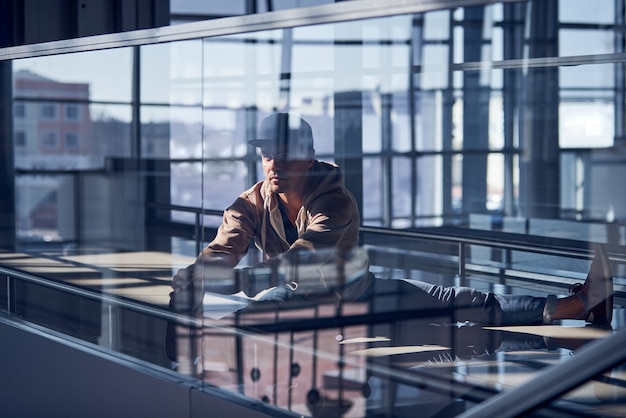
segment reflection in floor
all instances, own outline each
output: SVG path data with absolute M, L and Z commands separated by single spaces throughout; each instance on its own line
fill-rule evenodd
M 416 313 L 408 296 L 387 294 L 385 304 L 378 305 L 370 300 L 357 303 L 298 303 L 294 305 L 238 307 L 229 315 L 205 317 L 201 330 L 178 325 L 175 340 L 176 352 L 171 367 L 178 372 L 198 377 L 208 384 L 305 415 L 349 417 L 415 417 L 455 416 L 497 392 L 509 390 L 531 380 L 547 367 L 566 362 L 590 342 L 610 336 L 624 327 L 624 309 L 616 304 L 612 328 L 594 327 L 582 321 L 566 321 L 552 325 L 533 326 L 489 327 L 467 322 L 452 322 L 449 317 L 430 317 Z M 16 253 L 0 255 L 0 263 L 25 272 L 45 275 L 72 285 L 167 309 L 171 275 L 192 260 L 187 258 L 175 259 L 159 253 L 141 253 L 89 256 L 36 257 Z M 107 305 L 93 307 L 75 303 L 34 308 L 44 301 L 30 288 L 23 294 L 24 306 L 18 306 L 25 319 L 47 321 L 53 314 L 71 312 L 84 321 L 86 311 L 94 311 L 94 327 L 63 331 L 157 364 L 170 364 L 164 353 L 164 321 L 133 317 L 127 312 L 117 312 Z M 626 416 L 626 369 L 621 365 L 562 397 L 552 406 L 595 416 Z
M 205 331 L 202 350 L 205 361 L 221 358 L 220 368 L 230 370 L 230 381 L 224 381 L 225 374 L 204 365 L 205 381 L 305 415 L 315 412 L 322 416 L 334 416 L 339 409 L 344 417 L 385 416 L 402 417 L 416 416 L 414 411 L 420 411 L 419 416 L 456 416 L 485 397 L 516 387 L 532 379 L 544 368 L 567 361 L 589 342 L 610 336 L 615 329 L 592 326 L 582 321 L 567 321 L 553 325 L 498 327 L 485 327 L 471 323 L 451 323 L 434 322 L 428 319 L 408 319 L 384 323 L 268 333 L 245 333 L 239 340 L 230 338 L 231 350 L 227 349 L 228 332 L 221 328 Z M 568 411 L 585 411 L 594 416 L 625 416 L 626 380 L 622 369 L 618 368 L 559 399 L 553 406 Z M 240 313 L 238 326 L 265 324 L 269 322 L 285 325 L 290 319 L 319 317 L 321 322 L 333 317 L 333 306 L 308 308 L 261 313 Z M 344 315 L 358 315 L 367 312 L 367 305 L 343 306 Z M 236 344 L 242 344 L 243 353 L 239 363 L 228 353 L 236 352 Z

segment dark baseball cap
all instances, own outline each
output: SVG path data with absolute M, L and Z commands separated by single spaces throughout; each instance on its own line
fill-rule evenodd
M 288 155 L 290 159 L 309 159 L 314 154 L 313 137 L 311 126 L 303 119 L 297 116 L 287 113 L 274 113 L 262 120 L 259 127 L 256 139 L 250 140 L 249 143 L 254 146 L 263 148 L 271 151 Z

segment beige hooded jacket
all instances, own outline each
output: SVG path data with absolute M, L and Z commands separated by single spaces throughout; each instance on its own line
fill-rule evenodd
M 195 283 L 192 306 L 201 303 L 204 290 L 220 293 L 232 293 L 243 290 L 251 296 L 273 284 L 267 276 L 260 280 L 259 270 L 269 266 L 271 272 L 282 265 L 282 273 L 287 282 L 297 283 L 298 294 L 313 297 L 317 295 L 355 299 L 365 292 L 369 285 L 368 262 L 366 254 L 358 249 L 360 217 L 354 197 L 342 184 L 341 170 L 334 164 L 314 160 L 304 195 L 304 201 L 296 220 L 298 239 L 290 246 L 287 242 L 277 196 L 270 192 L 269 183 L 265 180 L 256 184 L 241 194 L 231 206 L 225 210 L 222 223 L 215 238 L 201 253 L 194 264 L 178 272 L 173 279 L 172 286 L 174 290 L 183 291 Z M 235 274 L 233 269 L 248 251 L 251 240 L 263 252 L 265 261 L 251 270 L 244 269 Z M 174 292 L 173 296 L 180 293 L 173 305 L 189 303 L 186 292 Z
M 336 165 L 315 160 L 310 171 L 310 176 L 304 195 L 303 205 L 298 213 L 296 224 L 299 238 L 290 246 L 287 242 L 277 196 L 270 192 L 269 183 L 265 179 L 241 194 L 233 204 L 225 211 L 222 224 L 219 228 L 216 237 L 200 254 L 199 261 L 206 262 L 219 262 L 231 267 L 236 266 L 248 250 L 249 243 L 252 239 L 267 260 L 302 249 L 317 251 L 321 249 L 336 249 L 342 251 L 347 251 L 357 246 L 360 220 L 358 209 L 354 197 L 343 185 L 341 171 Z

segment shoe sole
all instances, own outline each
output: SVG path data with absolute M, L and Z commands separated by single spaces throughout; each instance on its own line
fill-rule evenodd
M 600 303 L 589 310 L 590 315 L 589 320 L 591 323 L 601 325 L 610 325 L 612 321 L 613 307 L 613 282 L 609 259 L 603 246 L 599 245 L 595 245 L 595 253 L 599 255 L 605 280 L 605 294 L 607 297 Z

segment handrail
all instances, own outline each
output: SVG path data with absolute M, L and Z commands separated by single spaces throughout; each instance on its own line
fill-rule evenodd
M 586 241 L 547 237 L 498 231 L 488 231 L 473 229 L 464 230 L 459 227 L 453 231 L 449 228 L 427 228 L 416 230 L 403 230 L 366 226 L 360 226 L 361 232 L 417 239 L 424 239 L 441 242 L 452 243 L 461 243 L 467 245 L 489 246 L 493 248 L 531 252 L 557 256 L 564 256 L 578 258 L 590 258 L 593 254 L 593 250 L 581 247 Z M 626 262 L 626 254 L 622 253 L 610 252 L 610 259 L 620 262 Z
M 143 45 L 202 38 L 295 27 L 398 15 L 491 4 L 496 3 L 516 2 L 520 0 L 386 0 L 382 3 L 378 0 L 359 0 L 277 11 L 248 15 L 222 18 L 163 27 L 131 31 L 113 34 L 98 35 L 43 43 L 4 48 L 0 49 L 0 61 L 76 52 L 93 51 L 121 47 Z
M 460 232 L 454 235 L 450 232 L 418 231 L 398 230 L 365 226 L 361 226 L 361 232 L 372 233 L 455 244 L 459 244 L 459 252 L 458 267 L 462 277 L 465 270 L 465 249 L 467 245 L 480 245 L 489 247 L 579 258 L 591 258 L 594 252 L 589 249 L 541 246 L 534 243 L 523 243 L 517 240 L 508 242 L 505 238 L 500 238 L 493 231 L 489 231 L 489 238 L 461 236 Z M 0 266 L 0 274 L 26 281 L 46 287 L 93 299 L 99 300 L 137 311 L 152 314 L 161 318 L 191 325 L 201 325 L 201 321 L 187 316 L 162 310 L 105 293 L 82 288 L 58 281 L 40 277 L 17 270 Z M 221 210 L 187 207 L 183 206 L 146 203 L 148 207 L 163 209 L 187 211 L 199 214 L 214 215 L 218 216 L 222 214 Z M 626 263 L 626 257 L 612 254 L 610 259 Z M 571 240 L 559 240 L 562 244 L 571 242 Z M 471 230 L 471 234 L 476 234 L 477 230 Z M 512 234 L 517 236 L 521 234 Z
M 498 231 L 487 231 L 483 230 L 439 227 L 435 228 L 425 228 L 417 230 L 404 230 L 360 225 L 360 234 L 367 233 L 453 244 L 458 246 L 458 260 L 457 265 L 459 278 L 464 281 L 468 274 L 467 250 L 468 246 L 474 245 L 510 251 L 522 251 L 547 255 L 584 259 L 591 259 L 594 254 L 593 249 L 589 247 L 586 241 L 547 237 Z M 199 232 L 201 228 L 200 215 L 222 216 L 222 210 L 163 204 L 147 202 L 146 207 L 157 209 L 190 212 L 195 214 L 196 248 L 198 254 L 201 250 L 201 241 Z M 607 252 L 611 261 L 621 263 L 626 263 L 626 251 L 620 246 L 620 252 L 610 251 L 615 246 L 610 246 Z M 616 295 L 623 293 L 616 291 Z
M 523 416 L 566 393 L 592 378 L 626 361 L 626 352 L 623 348 L 626 341 L 626 329 L 622 329 L 611 336 L 591 342 L 577 352 L 575 356 L 562 363 L 545 368 L 537 376 L 526 383 L 512 390 L 503 392 L 479 404 L 460 416 L 462 418 L 502 417 L 500 418 Z
M 65 292 L 74 295 L 100 301 L 138 312 L 145 313 L 167 320 L 171 320 L 184 325 L 197 326 L 202 326 L 202 320 L 186 315 L 172 312 L 137 302 L 125 299 L 103 292 L 99 292 L 83 288 L 47 278 L 40 277 L 17 270 L 0 266 L 0 274 L 4 275 L 8 278 L 18 279 L 44 287 Z M 11 292 L 7 292 L 7 298 L 12 297 Z
M 455 244 L 486 246 L 499 249 L 524 251 L 556 256 L 562 256 L 578 258 L 591 258 L 594 250 L 587 248 L 582 248 L 583 241 L 559 238 L 543 237 L 536 239 L 526 234 L 497 231 L 486 231 L 474 229 L 466 230 L 459 228 L 454 229 L 443 227 L 408 230 L 377 227 L 363 225 L 359 227 L 361 233 L 370 233 L 398 237 L 403 237 Z M 154 209 L 169 210 L 214 216 L 223 216 L 223 210 L 150 202 L 146 202 L 146 207 Z M 626 262 L 626 254 L 612 252 L 610 256 L 611 259 L 620 262 Z

